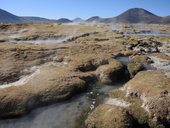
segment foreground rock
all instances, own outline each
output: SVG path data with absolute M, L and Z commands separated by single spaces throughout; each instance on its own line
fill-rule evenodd
M 147 54 L 159 52 L 158 48 L 161 44 L 160 42 L 156 41 L 152 38 L 146 39 L 148 38 L 136 39 L 132 39 L 134 38 L 130 39 L 127 43 L 126 48 L 130 50 L 132 50 L 137 54 Z
M 14 86 L 2 89 L 0 89 L 0 117 L 3 118 L 16 116 L 20 116 L 28 112 L 34 108 L 40 106 L 54 102 L 59 101 L 65 100 L 69 98 L 75 94 L 76 93 L 83 91 L 86 87 L 87 83 L 91 81 L 94 76 L 90 74 L 86 74 L 76 73 L 65 67 L 64 68 L 52 66 L 45 66 L 41 68 L 40 67 L 40 72 L 27 82 L 22 85 L 18 86 Z
M 170 96 L 168 96 L 168 92 L 166 90 L 165 92 L 161 92 L 163 93 L 150 99 L 145 105 L 148 109 L 149 116 L 152 120 L 151 125 L 153 127 L 157 126 L 168 127 L 170 126 L 170 109 L 169 111 L 170 107 L 169 109 L 170 103 Z
M 109 57 L 104 54 L 97 54 L 99 55 L 93 54 L 86 54 L 88 53 L 84 54 L 75 55 L 71 57 L 70 58 L 71 63 L 70 61 L 70 63 L 71 67 L 77 71 L 86 72 L 94 71 L 100 66 L 104 65 L 109 64 Z
M 1 66 L 0 71 L 0 84 L 1 82 L 0 91 L 0 118 L 10 118 L 23 115 L 29 112 L 34 108 L 69 99 L 71 97 L 76 94 L 86 90 L 87 86 L 92 82 L 96 81 L 96 69 L 103 65 L 110 65 L 111 54 L 113 51 L 111 46 L 105 46 L 106 52 L 102 53 L 103 50 L 101 46 L 97 45 L 80 45 L 78 44 L 73 46 L 67 45 L 57 45 L 59 46 L 48 45 L 19 44 L 5 43 L 0 45 L 1 60 L 0 63 Z M 113 70 L 122 70 L 122 65 L 115 60 L 115 65 L 119 65 Z M 120 64 L 120 69 L 118 68 Z
M 101 82 L 101 83 L 106 84 L 112 84 L 112 83 L 117 81 L 121 79 L 120 78 L 124 75 L 124 66 L 121 64 L 122 63 L 116 60 L 112 60 L 109 62 L 110 63 L 99 67 L 96 71 L 96 74 L 98 78 Z
M 143 65 L 139 63 L 129 63 L 127 67 L 129 72 L 130 76 L 133 77 L 140 71 L 144 69 Z
M 128 112 L 124 109 L 111 105 L 101 104 L 103 105 L 98 106 L 89 116 L 86 121 L 86 124 L 87 128 L 132 128 L 133 124 L 132 126 L 132 119 Z
M 152 60 L 146 55 L 136 55 L 131 57 L 131 61 L 137 63 L 144 63 L 148 64 L 152 63 Z
M 0 44 L 0 84 L 12 82 L 17 80 L 21 77 L 20 76 L 24 74 L 23 70 L 31 67 L 45 63 L 49 61 L 50 61 L 51 58 L 49 58 L 57 52 L 53 50 L 55 49 L 50 48 L 47 46 L 40 46 L 27 44 L 21 45 L 23 44 L 13 44 L 3 43 L 5 44 Z
M 157 127 L 165 128 L 170 126 L 170 113 L 169 109 L 170 103 L 170 99 L 169 95 L 170 89 L 170 79 L 166 77 L 165 73 L 161 71 L 140 71 L 134 78 L 124 85 L 124 87 L 120 89 L 114 90 L 109 93 L 109 97 L 106 101 L 104 105 L 101 105 L 94 110 L 89 116 L 86 121 L 86 125 L 90 128 L 106 128 L 104 127 L 112 128 L 127 127 L 133 128 L 131 127 L 154 128 L 159 128 Z
M 135 97 L 140 98 L 137 100 L 141 100 L 142 104 L 140 110 L 143 111 L 143 110 L 147 113 L 148 117 L 147 122 L 150 127 L 154 127 L 161 126 L 168 127 L 170 124 L 170 113 L 169 108 L 170 104 L 169 100 L 170 84 L 170 79 L 166 77 L 165 73 L 160 71 L 143 71 L 139 73 L 136 76 L 124 86 L 123 90 L 126 94 L 127 95 L 122 98 L 125 98 L 126 96 L 131 97 Z M 132 115 L 136 113 L 138 112 L 134 111 L 133 110 Z M 135 118 L 141 118 L 139 117 L 141 116 L 137 117 Z M 137 102 L 140 103 L 140 101 Z

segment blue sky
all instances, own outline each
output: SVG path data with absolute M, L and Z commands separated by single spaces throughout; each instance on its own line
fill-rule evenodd
M 92 16 L 109 17 L 111 17 L 116 16 L 130 8 L 138 7 L 139 8 L 143 8 L 161 16 L 165 16 L 170 15 L 170 0 L 1 0 L 0 4 L 0 8 L 20 16 L 36 16 L 54 19 L 57 19 L 62 17 L 67 18 L 74 19 L 72 18 L 80 17 L 86 19 Z

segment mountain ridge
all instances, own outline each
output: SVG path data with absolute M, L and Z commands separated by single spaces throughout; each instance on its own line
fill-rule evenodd
M 0 22 L 9 22 L 13 23 L 18 22 L 23 22 L 23 19 L 6 11 L 1 9 L 0 10 Z
M 142 8 L 131 8 L 126 11 L 115 17 L 107 18 L 102 18 L 98 16 L 93 16 L 83 22 L 88 22 L 88 23 L 92 22 L 111 23 L 143 23 L 152 24 L 150 23 L 157 24 L 170 24 L 170 16 L 166 16 L 164 17 L 158 16 Z M 53 20 L 45 18 L 40 17 L 26 16 L 17 16 L 4 10 L 0 9 L 0 23 L 17 23 L 34 22 L 52 22 L 63 23 L 67 23 L 76 22 L 76 19 L 72 20 L 65 18 L 61 18 L 57 20 Z M 77 22 L 79 19 L 79 21 L 83 20 L 81 18 L 77 18 Z

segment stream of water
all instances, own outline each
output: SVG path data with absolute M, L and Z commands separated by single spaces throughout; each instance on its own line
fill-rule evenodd
M 73 97 L 73 98 L 67 101 L 40 108 L 34 109 L 31 113 L 20 118 L 3 120 L 0 121 L 0 128 L 84 128 L 84 122 L 87 115 L 107 97 L 107 94 L 110 90 L 115 89 L 121 87 L 123 83 L 120 83 L 113 86 L 104 86 L 96 84 L 92 86 L 89 86 L 92 88 L 88 90 L 88 91 Z

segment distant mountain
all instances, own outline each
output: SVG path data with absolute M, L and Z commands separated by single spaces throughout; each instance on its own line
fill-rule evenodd
M 72 21 L 66 18 L 62 18 L 55 21 L 58 23 L 72 23 Z
M 141 8 L 132 8 L 134 9 L 130 9 L 120 15 L 116 17 L 115 16 L 115 21 L 119 23 L 161 23 L 161 21 L 162 17 L 156 15 L 148 11 Z
M 97 22 L 108 23 L 114 23 L 112 22 L 117 23 L 151 23 L 156 24 L 160 23 L 165 24 L 170 24 L 170 16 L 165 17 L 161 17 L 154 14 L 144 9 L 140 8 L 134 8 L 130 9 L 126 11 L 118 16 L 110 18 L 101 18 L 97 16 L 89 18 L 87 21 L 88 22 L 95 22 L 93 21 Z
M 80 23 L 84 22 L 84 20 L 80 18 L 76 18 L 72 20 L 74 23 Z
M 8 12 L 4 10 L 0 9 L 0 22 L 5 23 L 18 23 L 33 22 L 50 22 L 51 20 L 39 17 L 23 17 L 17 16 Z
M 162 19 L 162 23 L 166 23 L 164 24 L 170 23 L 170 16 L 166 16 L 168 17 L 163 17 Z
M 8 22 L 12 23 L 16 22 L 19 23 L 24 21 L 24 19 L 15 15 L 12 14 L 4 10 L 0 9 L 0 22 L 5 22 L 10 23 Z
M 74 23 L 89 22 L 94 22 L 111 23 L 147 23 L 153 23 L 158 24 L 156 23 L 166 24 L 170 24 L 170 16 L 165 17 L 161 17 L 154 14 L 148 11 L 141 8 L 133 8 L 126 11 L 118 16 L 110 18 L 102 18 L 98 16 L 95 16 L 90 18 L 85 21 L 80 18 L 77 18 L 72 21 L 68 19 L 64 18 L 63 18 L 56 20 L 52 20 L 44 18 L 38 17 L 23 17 L 17 16 L 1 9 L 0 10 L 0 23 L 13 23 L 38 22 L 50 22 L 65 23 L 69 23 L 76 22 Z
M 103 19 L 102 18 L 98 16 L 93 16 L 95 17 L 92 17 L 86 20 L 86 22 L 102 22 Z
M 46 19 L 47 18 L 35 17 L 21 17 L 23 18 L 28 22 L 52 22 L 52 20 Z

